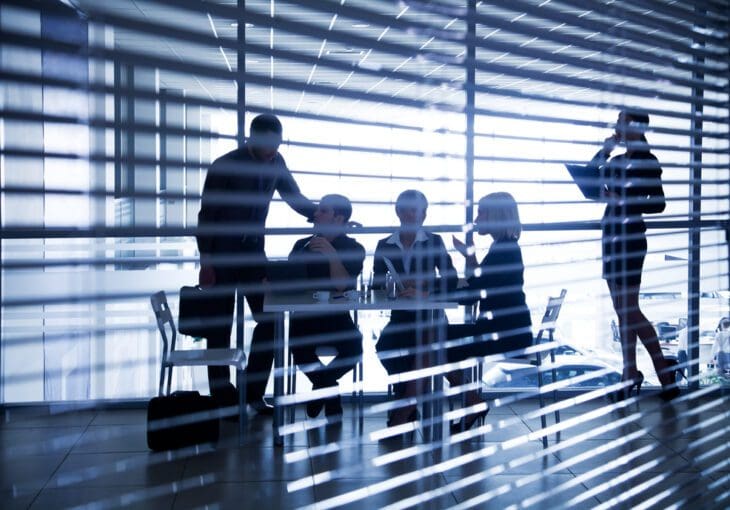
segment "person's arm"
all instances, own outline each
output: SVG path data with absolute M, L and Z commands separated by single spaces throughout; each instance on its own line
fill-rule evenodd
M 328 240 L 320 235 L 312 239 L 308 246 L 310 251 L 324 255 L 328 259 L 329 267 L 329 275 L 335 289 L 339 292 L 343 292 L 352 286 L 352 282 L 357 275 L 350 275 L 341 258 L 341 256 Z M 347 256 L 348 252 L 346 250 L 343 255 Z
M 494 244 L 472 276 L 467 279 L 467 287 L 459 290 L 459 296 L 463 296 L 460 300 L 460 304 L 469 304 L 486 297 L 493 300 L 500 300 L 518 290 L 522 290 L 522 274 L 524 267 L 519 248 L 515 249 L 504 250 L 495 248 Z
M 458 283 L 458 274 L 455 268 L 452 260 L 440 236 L 434 235 L 434 247 L 436 255 L 435 265 L 438 270 L 440 282 L 438 280 L 435 288 L 440 290 L 443 286 L 447 292 L 452 292 L 456 290 Z
M 316 209 L 316 205 L 302 194 L 293 176 L 287 166 L 283 158 L 279 154 L 280 162 L 280 173 L 276 183 L 276 189 L 284 201 L 293 209 L 300 214 L 311 220 Z
M 220 214 L 221 208 L 219 201 L 222 192 L 227 191 L 227 179 L 224 173 L 220 171 L 220 166 L 217 160 L 212 164 L 207 173 L 204 183 L 201 200 L 201 207 L 198 214 L 198 226 L 204 228 L 211 225 L 215 225 Z M 196 237 L 199 253 L 204 254 L 209 254 L 212 252 L 214 236 L 206 233 L 197 232 Z
M 666 206 L 666 202 L 661 179 L 662 170 L 658 162 L 654 159 L 640 161 L 650 167 L 639 171 L 642 181 L 641 185 L 637 187 L 640 191 L 637 193 L 641 196 L 638 208 L 640 213 L 654 214 L 663 212 Z
M 308 288 L 308 278 L 306 266 L 306 256 L 304 253 L 305 249 L 304 247 L 310 238 L 308 237 L 296 241 L 293 246 L 288 256 L 288 268 L 290 277 L 287 283 L 285 291 L 299 291 Z
M 468 245 L 461 241 L 456 236 L 452 236 L 453 247 L 465 258 L 465 276 L 467 280 L 473 275 L 474 271 L 479 265 L 476 258 L 473 242 Z
M 222 208 L 219 201 L 222 193 L 228 190 L 228 180 L 226 174 L 221 169 L 222 165 L 219 159 L 214 162 L 207 172 L 201 198 L 201 206 L 198 216 L 198 228 L 203 229 L 215 225 L 219 218 Z M 216 277 L 211 258 L 213 256 L 215 236 L 209 233 L 197 232 L 196 238 L 200 259 L 199 286 L 208 287 L 214 285 L 216 281 Z
M 293 246 L 288 256 L 288 260 L 292 268 L 299 268 L 298 266 L 304 266 L 304 260 L 306 257 L 303 253 L 307 244 L 313 237 L 308 237 L 301 239 L 297 240 Z
M 466 286 L 458 289 L 457 295 L 459 304 L 464 305 L 470 305 L 476 303 L 482 296 L 483 292 L 487 289 L 490 284 L 489 278 L 487 276 L 488 269 L 494 262 L 494 255 L 490 250 L 480 264 L 477 263 L 475 255 L 472 250 L 468 250 L 465 244 L 460 242 L 454 237 L 454 247 L 466 258 Z
M 618 138 L 616 134 L 614 134 L 606 138 L 602 147 L 594 156 L 587 165 L 588 168 L 594 168 L 598 170 L 605 166 L 612 152 L 618 143 Z
M 387 267 L 385 264 L 383 257 L 383 243 L 379 242 L 374 253 L 373 266 L 373 288 L 378 289 L 383 289 L 385 286 L 385 275 L 387 271 Z
M 347 290 L 356 286 L 356 282 L 358 275 L 362 272 L 366 255 L 364 247 L 357 242 L 353 242 L 352 247 L 344 252 L 341 258 L 342 263 L 348 275 L 347 286 Z
M 612 152 L 618 143 L 618 138 L 615 133 L 606 138 L 602 147 L 593 157 L 588 163 L 586 167 L 596 172 L 596 177 L 599 181 L 600 187 L 598 196 L 592 199 L 601 202 L 609 202 L 618 200 L 619 198 L 616 194 L 608 191 L 605 184 L 608 170 L 608 162 Z

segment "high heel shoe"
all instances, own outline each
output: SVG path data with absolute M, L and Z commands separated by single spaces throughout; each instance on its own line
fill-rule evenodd
M 379 442 L 383 443 L 402 442 L 402 441 L 411 442 L 414 440 L 415 436 L 414 430 L 409 430 L 394 434 L 379 439 Z M 411 422 L 417 421 L 421 415 L 415 407 L 402 423 L 396 423 L 392 416 L 387 419 L 386 424 L 388 428 L 395 427 Z
M 635 387 L 636 391 L 636 395 L 639 396 L 640 395 L 640 391 L 645 379 L 643 374 L 641 371 L 637 371 L 637 375 L 630 380 L 624 382 L 630 382 L 631 384 L 617 390 L 609 395 L 609 399 L 615 402 L 621 401 L 630 398 Z
M 417 408 L 414 408 L 409 414 L 403 422 L 396 423 L 392 416 L 389 416 L 386 422 L 387 427 L 393 427 L 404 424 L 409 422 L 413 422 L 418 420 L 420 415 Z
M 641 394 L 640 393 L 641 387 L 644 381 L 644 376 L 641 371 L 637 371 L 637 376 L 633 378 L 633 385 L 628 388 L 629 398 L 633 389 L 635 388 L 637 397 Z
M 673 369 L 674 377 L 675 382 L 679 382 L 683 379 L 688 383 L 687 376 L 685 373 L 685 369 L 681 368 L 678 360 L 674 359 L 667 359 L 666 362 L 669 368 L 669 371 Z
M 450 434 L 453 435 L 465 431 L 469 430 L 478 420 L 483 420 L 486 416 L 490 409 L 486 401 L 485 402 L 486 408 L 476 413 L 471 413 L 465 416 L 460 420 L 450 423 Z M 464 420 L 463 429 L 462 428 L 462 420 Z
M 663 386 L 661 391 L 659 394 L 664 401 L 668 402 L 678 397 L 681 393 L 676 381 L 678 375 L 686 378 L 683 372 L 678 367 L 678 361 L 675 359 L 667 359 L 665 372 L 670 372 L 673 381 L 667 385 Z

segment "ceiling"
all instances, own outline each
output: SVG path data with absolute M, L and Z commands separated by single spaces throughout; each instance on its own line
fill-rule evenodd
M 467 27 L 454 8 L 462 9 L 466 1 L 412 2 L 381 0 L 295 1 L 247 0 L 245 13 L 247 50 L 246 71 L 257 77 L 246 84 L 246 100 L 249 107 L 364 118 L 388 117 L 407 105 L 427 105 L 459 111 L 465 106 L 465 45 L 462 39 Z M 478 68 L 476 72 L 477 108 L 519 111 L 535 107 L 533 101 L 513 97 L 528 94 L 589 103 L 610 100 L 617 94 L 630 99 L 633 91 L 658 89 L 664 94 L 689 95 L 687 84 L 669 82 L 675 78 L 690 80 L 691 72 L 680 65 L 690 61 L 692 23 L 670 15 L 682 7 L 670 1 L 661 2 L 662 9 L 642 11 L 641 2 L 592 2 L 593 11 L 580 8 L 584 1 L 516 0 L 512 2 L 478 2 L 477 14 L 484 16 L 476 26 Z M 76 0 L 77 6 L 94 16 L 110 14 L 180 29 L 210 38 L 205 45 L 166 36 L 151 30 L 115 26 L 115 47 L 165 59 L 179 69 L 159 71 L 161 87 L 185 90 L 186 95 L 216 100 L 235 106 L 237 58 L 235 49 L 238 21 L 235 0 L 207 2 L 156 0 Z M 656 80 L 629 76 L 624 70 L 657 74 Z M 727 87 L 727 75 L 706 78 Z M 274 57 L 255 51 L 256 47 L 281 52 Z M 646 34 L 646 42 L 636 40 L 636 33 Z M 200 65 L 204 68 L 186 71 L 187 65 Z M 287 51 L 296 55 L 296 59 L 286 57 Z M 658 29 L 664 23 L 672 30 Z M 616 21 L 618 13 L 625 19 Z

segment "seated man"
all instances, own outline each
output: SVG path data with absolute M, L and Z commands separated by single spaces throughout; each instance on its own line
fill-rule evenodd
M 307 287 L 309 291 L 330 291 L 334 297 L 356 287 L 356 279 L 362 269 L 366 251 L 360 244 L 344 233 L 352 212 L 351 202 L 342 195 L 330 194 L 322 198 L 314 214 L 314 234 L 296 242 L 289 256 L 295 274 L 304 276 L 306 284 L 296 287 Z M 290 343 L 295 362 L 311 381 L 314 389 L 336 387 L 338 379 L 355 367 L 362 353 L 361 334 L 355 326 L 348 311 L 325 313 L 307 313 L 299 312 L 292 314 L 290 322 Z M 316 399 L 307 404 L 307 415 L 315 418 L 324 407 L 326 416 L 342 415 L 341 399 L 338 395 L 325 399 Z M 317 358 L 316 349 L 321 346 L 337 349 L 337 356 L 326 366 Z

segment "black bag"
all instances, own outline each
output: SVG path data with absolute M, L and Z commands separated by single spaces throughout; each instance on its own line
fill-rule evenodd
M 223 319 L 220 298 L 216 300 L 215 291 L 212 289 L 203 289 L 197 286 L 184 286 L 180 290 L 178 325 L 178 331 L 183 334 L 195 337 L 209 338 L 215 330 L 217 323 Z
M 150 449 L 156 451 L 170 450 L 194 445 L 202 443 L 217 443 L 219 436 L 219 427 L 218 408 L 211 396 L 202 396 L 196 391 L 177 391 L 168 396 L 154 397 L 149 401 L 147 413 L 147 444 Z

